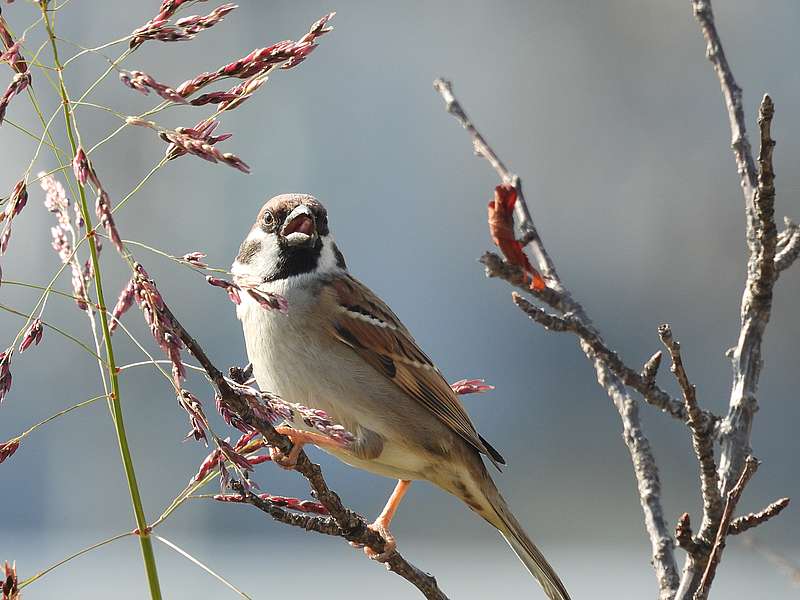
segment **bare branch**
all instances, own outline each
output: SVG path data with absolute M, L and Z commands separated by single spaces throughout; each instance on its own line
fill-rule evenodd
M 543 248 L 540 237 L 531 216 L 529 208 L 524 196 L 521 179 L 510 171 L 499 158 L 470 120 L 452 92 L 452 85 L 450 81 L 440 78 L 434 81 L 434 88 L 441 96 L 445 102 L 445 107 L 448 112 L 455 117 L 471 137 L 475 153 L 488 161 L 503 183 L 511 185 L 516 189 L 518 201 L 515 206 L 515 210 L 518 226 L 523 234 L 522 239 L 523 245 L 530 244 L 540 270 L 546 279 L 559 279 L 553 262 Z
M 729 412 L 721 428 L 721 443 L 720 466 L 721 490 L 724 494 L 730 490 L 738 474 L 742 471 L 744 459 L 750 452 L 750 434 L 754 415 L 758 407 L 756 397 L 758 381 L 762 365 L 761 349 L 764 332 L 770 317 L 772 302 L 772 292 L 777 275 L 774 259 L 777 243 L 777 232 L 774 220 L 774 195 L 772 157 L 773 142 L 770 136 L 770 128 L 774 107 L 768 95 L 761 102 L 759 121 L 762 144 L 759 160 L 758 188 L 755 195 L 754 205 L 756 221 L 748 267 L 748 275 L 741 308 L 741 328 L 738 342 L 732 358 L 734 373 Z
M 688 419 L 684 403 L 672 397 L 654 383 L 655 374 L 644 371 L 638 373 L 626 365 L 618 355 L 606 345 L 597 332 L 586 326 L 569 313 L 563 318 L 546 312 L 532 304 L 516 293 L 512 293 L 512 298 L 516 305 L 536 322 L 553 331 L 569 331 L 574 333 L 589 346 L 595 354 L 603 359 L 610 370 L 621 379 L 624 384 L 640 392 L 645 400 L 665 413 L 683 422 Z M 718 417 L 705 411 L 700 411 L 698 425 L 703 433 L 713 435 Z M 657 362 L 661 360 L 659 352 L 648 363 L 658 356 Z M 655 363 L 650 365 L 651 370 Z
M 707 43 L 707 53 L 719 80 L 730 124 L 733 149 L 745 202 L 746 235 L 749 251 L 747 278 L 741 305 L 741 325 L 737 344 L 730 352 L 734 372 L 728 414 L 720 425 L 720 444 L 719 477 L 721 494 L 729 494 L 739 476 L 746 468 L 745 460 L 751 453 L 750 441 L 753 418 L 758 406 L 756 397 L 758 381 L 762 366 L 761 351 L 763 335 L 770 316 L 773 287 L 779 271 L 788 267 L 800 252 L 800 241 L 793 240 L 796 234 L 788 225 L 783 235 L 780 255 L 776 257 L 778 237 L 774 219 L 774 195 L 772 157 L 773 141 L 769 132 L 774 109 L 769 96 L 763 98 L 759 112 L 761 147 L 758 173 L 746 134 L 741 90 L 736 83 L 724 53 L 715 24 L 710 0 L 692 0 L 693 10 Z M 688 556 L 675 600 L 690 600 L 700 584 L 701 572 L 706 585 L 709 564 L 702 554 Z
M 786 497 L 773 502 L 764 509 L 756 513 L 752 513 L 736 518 L 731 522 L 728 533 L 730 535 L 735 535 L 740 534 L 767 521 L 776 516 L 785 508 L 789 505 L 790 499 Z
M 747 219 L 748 240 L 750 240 L 750 232 L 755 229 L 755 221 L 753 201 L 757 184 L 756 169 L 746 131 L 745 120 L 742 102 L 742 90 L 737 84 L 726 58 L 716 27 L 710 0 L 692 0 L 692 8 L 707 43 L 706 56 L 711 62 L 719 80 L 728 115 L 731 133 L 731 144 L 734 154 L 740 179 L 740 185 L 744 194 Z
M 661 340 L 667 349 L 672 359 L 671 372 L 675 375 L 683 394 L 686 410 L 688 417 L 687 423 L 692 433 L 693 448 L 700 464 L 701 491 L 703 502 L 703 519 L 698 536 L 702 541 L 710 544 L 712 535 L 718 524 L 722 508 L 722 500 L 720 495 L 717 468 L 714 456 L 713 438 L 702 427 L 701 412 L 697 403 L 695 386 L 690 383 L 683 364 L 679 342 L 674 339 L 669 325 L 664 324 L 659 327 L 658 332 Z
M 319 516 L 298 515 L 285 510 L 247 490 L 239 482 L 234 482 L 231 487 L 240 494 L 245 502 L 254 506 L 280 522 L 326 535 L 340 537 L 359 545 L 368 546 L 378 553 L 385 551 L 386 542 L 379 534 L 372 530 L 365 528 L 356 532 L 342 529 L 335 520 L 329 517 Z M 386 563 L 387 568 L 411 582 L 428 600 L 449 600 L 439 588 L 434 577 L 418 569 L 404 559 L 398 552 L 394 551 L 390 556 Z
M 733 513 L 746 485 L 759 466 L 759 461 L 752 456 L 748 456 L 741 474 L 734 487 L 728 492 L 725 506 L 716 536 L 715 541 L 699 586 L 694 595 L 694 600 L 705 600 L 707 597 L 723 552 Z
M 659 586 L 660 600 L 671 600 L 678 585 L 678 575 L 673 552 L 674 541 L 665 520 L 661 503 L 661 487 L 658 471 L 649 441 L 644 434 L 638 410 L 638 404 L 629 394 L 623 381 L 608 364 L 608 355 L 598 353 L 589 341 L 580 336 L 580 347 L 594 367 L 598 382 L 612 400 L 621 418 L 624 441 L 631 457 L 647 531 L 651 542 L 652 558 Z M 516 214 L 524 236 L 535 256 L 539 269 L 547 281 L 547 289 L 534 295 L 562 312 L 564 319 L 570 318 L 581 324 L 605 348 L 599 335 L 580 303 L 574 300 L 560 278 L 531 219 L 522 191 L 520 179 L 509 172 L 471 122 L 452 92 L 451 83 L 438 78 L 433 84 L 444 100 L 447 109 L 469 133 L 477 153 L 488 161 L 504 182 L 514 185 L 517 191 Z M 521 274 L 503 264 L 502 259 L 486 254 L 482 259 L 488 270 L 498 266 L 497 275 L 518 280 Z M 640 382 L 641 375 L 630 370 Z

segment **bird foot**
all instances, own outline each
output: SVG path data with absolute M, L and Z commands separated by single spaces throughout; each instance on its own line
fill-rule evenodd
M 382 520 L 378 519 L 367 527 L 382 536 L 386 543 L 383 552 L 377 552 L 368 546 L 364 546 L 364 552 L 370 559 L 382 563 L 386 563 L 391 554 L 395 552 L 397 545 L 395 538 L 388 529 L 387 524 L 384 524 Z
M 287 455 L 279 449 L 271 446 L 269 448 L 269 454 L 272 461 L 281 468 L 287 470 L 294 470 L 297 464 L 297 461 L 299 454 L 303 447 L 304 443 L 292 440 L 293 444 L 290 451 Z
M 324 448 L 340 448 L 341 444 L 322 434 L 318 433 L 299 430 L 289 426 L 280 426 L 275 428 L 277 432 L 288 437 L 292 443 L 292 448 L 287 455 L 277 448 L 270 446 L 269 453 L 272 460 L 279 466 L 287 470 L 293 470 L 296 466 L 299 455 L 305 444 L 309 443 Z

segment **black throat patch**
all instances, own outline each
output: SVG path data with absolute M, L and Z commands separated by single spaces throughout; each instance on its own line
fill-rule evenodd
M 309 247 L 281 245 L 278 260 L 273 270 L 263 281 L 270 282 L 279 281 L 290 277 L 304 274 L 315 270 L 318 264 L 323 244 L 320 236 L 318 237 L 314 245 Z

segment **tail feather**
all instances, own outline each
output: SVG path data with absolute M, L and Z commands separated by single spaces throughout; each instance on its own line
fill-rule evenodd
M 514 520 L 515 530 L 509 524 L 507 531 L 500 530 L 502 535 L 528 570 L 538 581 L 547 595 L 552 600 L 570 600 L 570 596 L 561 580 L 538 548 L 532 542 Z
M 531 540 L 514 516 L 501 495 L 487 474 L 482 486 L 484 494 L 492 509 L 479 511 L 483 517 L 491 524 L 498 529 L 527 569 L 537 580 L 547 595 L 552 600 L 571 600 L 566 588 L 553 568 L 547 561 L 542 553 Z

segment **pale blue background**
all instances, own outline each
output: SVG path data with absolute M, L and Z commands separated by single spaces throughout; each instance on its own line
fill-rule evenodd
M 218 26 L 185 44 L 146 43 L 126 65 L 173 84 L 272 42 L 298 36 L 320 15 L 336 9 L 335 28 L 305 65 L 276 74 L 255 98 L 225 117 L 222 128 L 235 134 L 223 147 L 240 155 L 254 170 L 249 176 L 190 157 L 172 163 L 117 215 L 122 234 L 176 254 L 203 249 L 213 264 L 228 265 L 263 200 L 282 191 L 310 192 L 329 206 L 332 227 L 354 273 L 389 301 L 450 380 L 484 376 L 498 391 L 464 400 L 483 434 L 502 450 L 511 464 L 497 480 L 520 518 L 558 568 L 575 598 L 654 598 L 655 584 L 628 455 L 620 438 L 620 421 L 572 337 L 532 326 L 510 301 L 507 285 L 485 279 L 476 258 L 490 246 L 484 210 L 497 177 L 472 154 L 468 141 L 430 86 L 436 75 L 451 77 L 465 107 L 507 163 L 521 174 L 541 232 L 563 276 L 615 348 L 635 367 L 659 348 L 656 325 L 667 320 L 683 344 L 684 359 L 705 408 L 725 411 L 731 372 L 723 351 L 735 343 L 745 258 L 742 205 L 721 96 L 688 2 L 625 1 L 439 2 L 240 2 L 241 7 Z M 0 470 L 0 559 L 16 559 L 23 578 L 76 549 L 134 526 L 108 411 L 98 402 L 34 433 Z M 219 570 L 256 598 L 326 595 L 335 599 L 377 593 L 388 599 L 416 597 L 414 591 L 340 542 L 287 529 L 246 508 L 197 503 L 179 511 L 161 532 Z M 751 132 L 760 95 L 768 90 L 775 100 L 777 214 L 800 219 L 798 26 L 800 5 L 790 0 L 716 2 L 718 24 L 743 95 Z M 452 598 L 542 597 L 502 540 L 455 500 L 424 484 L 414 486 L 393 527 L 408 558 L 437 575 Z M 800 275 L 796 267 L 779 281 L 767 340 L 753 450 L 764 463 L 742 501 L 742 510 L 755 510 L 778 497 L 800 493 L 796 462 L 800 441 L 796 434 Z M 187 422 L 161 378 L 142 369 L 122 375 L 126 421 L 148 515 L 158 514 L 207 453 L 197 443 L 180 443 Z M 98 393 L 96 365 L 50 330 L 41 346 L 14 359 L 14 387 L 0 409 L 0 439 L 6 439 L 57 410 Z M 136 250 L 174 310 L 220 366 L 243 362 L 241 331 L 224 293 L 208 288 L 201 278 L 143 250 Z M 76 560 L 28 589 L 25 597 L 142 598 L 145 592 L 137 546 L 132 539 Z M 672 524 L 687 509 L 698 519 L 697 470 L 685 428 L 645 406 L 641 412 L 662 471 L 665 511 Z M 11 247 L 2 264 L 4 277 L 45 284 L 59 264 L 49 245 L 50 216 L 33 186 L 29 206 L 16 221 Z M 158 3 L 72 1 L 58 18 L 61 36 L 92 46 L 123 35 L 153 15 Z M 718 574 L 715 598 L 797 598 L 789 577 L 733 538 Z M 120 134 L 93 161 L 116 202 L 134 186 L 163 153 L 163 144 L 147 129 Z M 368 516 L 378 512 L 393 483 L 350 469 L 312 450 L 347 503 Z M 156 549 L 168 598 L 235 596 L 163 546 Z M 0 191 L 5 195 L 26 166 L 35 144 L 6 124 L 0 130 Z M 798 511 L 791 506 L 783 517 L 755 532 L 756 539 L 797 561 Z M 90 99 L 126 114 L 139 113 L 155 102 L 125 88 L 111 75 Z M 105 136 L 119 121 L 105 112 L 83 107 L 76 114 L 87 146 Z M 70 302 L 52 297 L 44 317 L 88 340 L 85 321 Z M 266 491 L 304 496 L 304 481 L 267 466 L 256 477 Z M 85 58 L 66 71 L 72 93 L 84 89 L 104 66 L 102 58 Z M 112 299 L 126 280 L 126 269 L 109 247 L 102 259 Z M 2 10 L 17 31 L 36 18 L 35 6 L 19 1 Z M 208 109 L 176 109 L 158 118 L 166 126 L 193 125 Z M 24 96 L 13 100 L 7 118 L 40 131 Z M 35 296 L 4 285 L 0 301 L 24 310 Z M 56 104 L 46 79 L 36 72 L 34 84 L 50 115 Z M 6 313 L 0 320 L 2 340 L 11 340 L 21 322 Z M 158 352 L 134 309 L 127 318 L 150 350 Z M 195 378 L 189 384 L 213 413 L 208 387 Z M 119 336 L 122 362 L 142 360 Z M 35 171 L 54 165 L 45 151 Z M 677 393 L 665 368 L 659 381 Z M 57 139 L 65 145 L 61 122 L 55 120 Z M 28 45 L 37 47 L 42 34 L 33 32 Z M 208 2 L 181 14 L 211 10 Z

